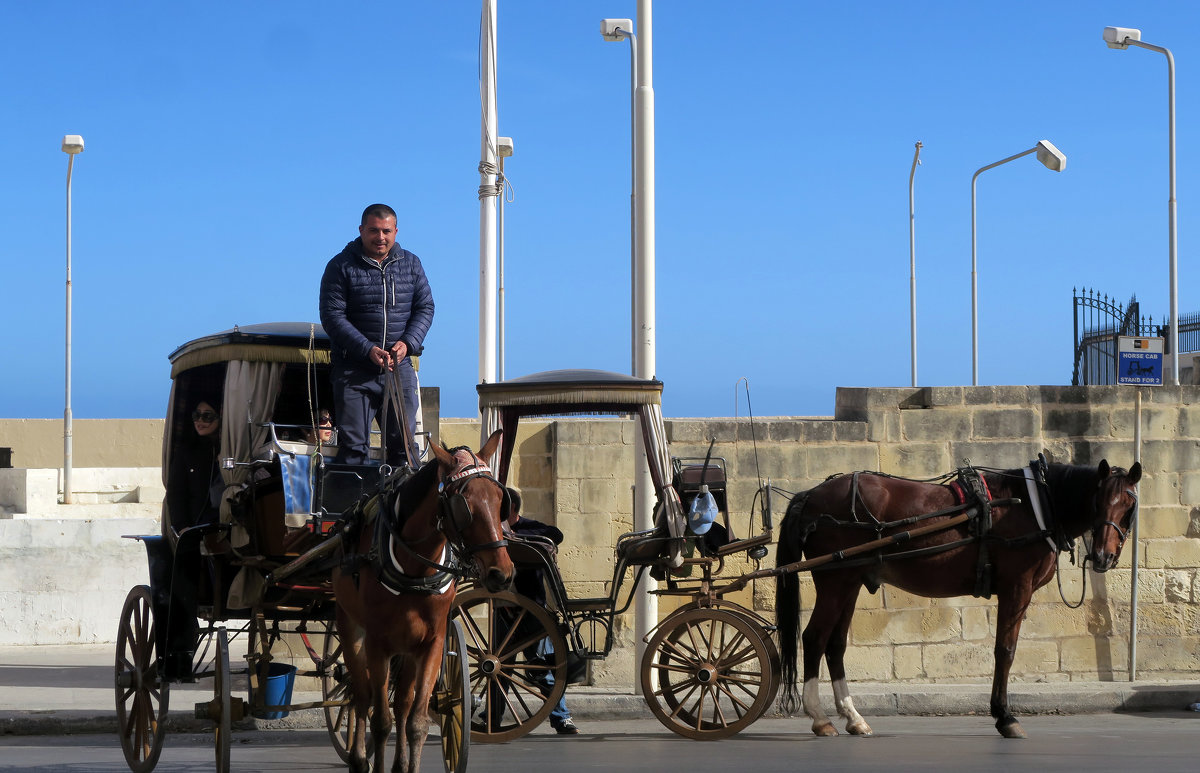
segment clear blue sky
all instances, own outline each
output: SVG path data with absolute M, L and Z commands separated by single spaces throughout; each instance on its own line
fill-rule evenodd
M 987 172 L 979 181 L 980 381 L 986 384 L 1065 384 L 1071 377 L 1072 286 L 1094 287 L 1123 301 L 1136 292 L 1145 313 L 1167 314 L 1167 110 L 1165 57 L 1145 50 L 1111 51 L 1100 40 L 1104 25 L 1141 27 L 1144 40 L 1171 48 L 1177 57 L 1180 312 L 1199 311 L 1191 246 L 1200 236 L 1200 205 L 1188 195 L 1197 168 L 1200 6 L 1182 2 L 706 2 L 657 0 L 654 21 L 657 164 L 657 371 L 668 416 L 729 416 L 738 378 L 748 377 L 756 415 L 830 415 L 837 386 L 906 386 L 910 383 L 908 181 L 915 141 L 925 144 L 916 180 L 919 376 L 921 385 L 970 384 L 970 178 L 976 169 L 1049 139 L 1070 159 L 1065 173 L 1053 174 L 1028 157 Z M 3 262 L 0 416 L 53 418 L 63 415 L 65 133 L 86 137 L 74 174 L 74 415 L 81 418 L 162 416 L 169 389 L 168 353 L 190 339 L 249 322 L 317 319 L 318 278 L 327 260 L 352 237 L 365 204 L 386 201 L 400 211 L 400 243 L 423 258 L 438 309 L 422 363 L 422 383 L 441 387 L 443 416 L 473 416 L 477 371 L 479 90 L 479 2 L 0 2 L 0 255 Z M 567 367 L 628 371 L 629 76 L 627 47 L 599 38 L 602 17 L 637 17 L 634 0 L 499 0 L 499 134 L 514 137 L 516 154 L 506 165 L 517 195 L 507 212 L 508 375 Z

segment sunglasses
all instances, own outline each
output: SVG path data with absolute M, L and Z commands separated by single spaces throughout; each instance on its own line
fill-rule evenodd
M 197 410 L 192 413 L 191 417 L 194 422 L 211 423 L 217 420 L 219 417 L 217 413 L 209 411 L 199 411 Z

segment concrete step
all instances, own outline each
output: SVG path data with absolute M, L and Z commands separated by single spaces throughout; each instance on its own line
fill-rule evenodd
M 73 505 L 134 504 L 160 504 L 165 497 L 160 468 L 81 468 L 72 470 L 71 483 Z M 19 469 L 0 469 L 0 514 L 39 514 L 50 517 L 92 517 L 73 514 L 50 514 L 63 499 L 62 471 L 57 469 Z M 114 517 L 109 514 L 95 517 Z
M 23 513 L 18 512 L 0 516 L 16 520 L 61 520 L 132 519 L 159 519 L 163 505 L 159 502 L 134 502 L 78 504 L 66 505 L 58 504 L 50 508 L 43 508 L 36 512 Z

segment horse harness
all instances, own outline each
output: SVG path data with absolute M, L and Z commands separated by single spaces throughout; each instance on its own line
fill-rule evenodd
M 368 501 L 364 507 L 356 508 L 351 517 L 357 519 L 355 526 L 346 530 L 346 537 L 354 537 L 362 526 L 372 526 L 373 534 L 369 553 L 348 555 L 343 561 L 343 570 L 353 571 L 357 580 L 357 569 L 366 563 L 372 567 L 381 585 L 394 594 L 440 595 L 448 590 L 453 583 L 467 573 L 467 565 L 461 558 L 483 550 L 505 547 L 508 540 L 502 539 L 478 545 L 466 545 L 464 533 L 475 517 L 461 489 L 474 478 L 486 478 L 502 488 L 505 507 L 508 499 L 507 491 L 492 474 L 487 464 L 466 448 L 453 450 L 459 463 L 455 470 L 441 481 L 438 499 L 438 513 L 435 527 L 429 534 L 411 541 L 402 540 L 399 535 L 405 522 L 396 516 L 396 508 L 388 505 L 394 502 L 397 487 L 415 474 L 410 471 L 390 480 L 385 491 Z M 432 560 L 418 553 L 413 546 L 427 542 L 440 534 L 447 538 L 439 560 Z M 435 572 L 427 576 L 415 576 L 405 573 L 396 559 L 397 550 Z M 458 452 L 464 452 L 471 458 L 463 460 Z
M 1042 455 L 1024 469 L 1029 500 L 1038 527 L 1034 533 L 1007 540 L 992 534 L 992 509 L 996 507 L 1019 504 L 1020 498 L 995 499 L 982 473 L 969 464 L 953 473 L 955 479 L 945 485 L 954 493 L 955 503 L 953 507 L 888 523 L 881 522 L 872 514 L 859 493 L 859 472 L 852 473 L 851 490 L 851 523 L 837 522 L 841 525 L 861 526 L 873 529 L 879 536 L 886 529 L 907 527 L 920 521 L 967 511 L 969 538 L 926 548 L 887 553 L 881 547 L 872 557 L 843 561 L 835 554 L 835 562 L 827 568 L 843 568 L 856 564 L 877 564 L 886 559 L 914 558 L 943 552 L 974 542 L 980 543 L 973 596 L 990 599 L 993 575 L 990 553 L 991 546 L 997 543 L 1012 547 L 1043 540 L 1056 552 L 1071 552 L 1074 561 L 1073 542 L 1067 539 L 1054 515 L 1053 503 L 1046 478 L 1047 465 Z M 1109 520 L 1123 542 L 1128 532 Z M 906 533 L 897 535 L 894 545 L 907 540 Z M 818 518 L 809 523 L 807 532 L 811 533 L 817 526 Z M 1134 497 L 1136 509 L 1136 492 L 1127 490 Z

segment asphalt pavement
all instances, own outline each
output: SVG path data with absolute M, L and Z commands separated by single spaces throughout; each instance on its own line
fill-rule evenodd
M 116 731 L 115 645 L 111 644 L 49 646 L 0 646 L 0 734 L 17 735 L 67 734 Z M 1095 681 L 1029 683 L 1010 683 L 1010 707 L 1017 716 L 1044 714 L 1089 714 L 1111 712 L 1181 711 L 1200 700 L 1200 679 L 1181 681 Z M 856 707 L 867 719 L 880 716 L 959 716 L 988 714 L 989 684 L 854 683 L 850 684 Z M 627 691 L 573 685 L 567 692 L 567 701 L 577 721 L 653 719 L 643 699 Z M 174 731 L 206 731 L 212 723 L 194 718 L 194 705 L 212 699 L 212 680 L 202 680 L 195 684 L 171 685 L 169 703 L 169 728 Z M 303 710 L 277 720 L 245 719 L 237 729 L 315 729 L 324 727 L 323 711 Z M 315 685 L 299 684 L 292 702 L 321 699 Z M 821 685 L 826 711 L 835 716 L 828 684 Z M 244 680 L 234 679 L 234 694 L 246 697 Z

